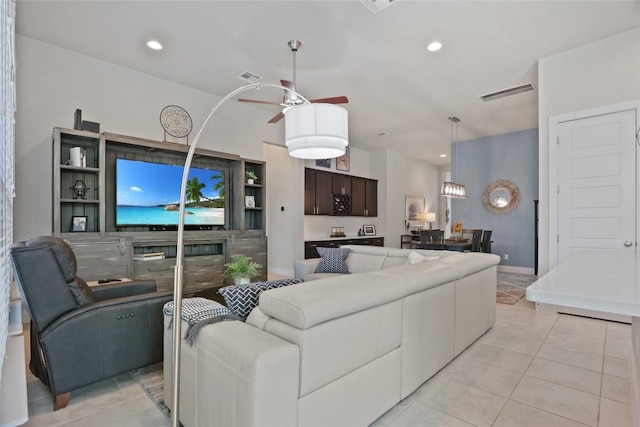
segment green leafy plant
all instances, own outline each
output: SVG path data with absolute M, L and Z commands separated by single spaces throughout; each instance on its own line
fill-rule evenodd
M 242 278 L 250 279 L 259 275 L 258 270 L 262 269 L 262 265 L 252 261 L 252 258 L 244 255 L 234 255 L 231 262 L 225 264 L 226 269 L 223 274 L 222 279 L 230 279 L 235 282 Z
M 255 172 L 250 170 L 247 170 L 246 172 L 246 176 L 248 180 L 250 179 L 255 181 L 256 183 L 258 179 L 258 178 Z

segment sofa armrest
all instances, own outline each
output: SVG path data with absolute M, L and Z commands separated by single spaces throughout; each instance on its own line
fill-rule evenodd
M 180 418 L 186 427 L 224 425 L 251 426 L 292 426 L 298 423 L 298 398 L 300 359 L 298 347 L 280 338 L 239 321 L 227 321 L 206 326 L 199 332 L 194 349 L 183 342 L 183 357 L 181 362 L 180 408 L 193 409 L 195 414 L 180 412 Z M 171 384 L 171 369 L 164 369 L 165 384 Z M 191 357 L 184 359 L 184 351 L 194 353 Z M 165 365 L 171 360 L 165 360 Z M 196 361 L 190 364 L 188 360 Z
M 92 291 L 97 301 L 100 301 L 137 295 L 156 292 L 156 280 L 135 280 L 133 281 L 122 282 L 103 286 L 96 286 L 91 288 Z
M 305 280 L 305 276 L 314 273 L 316 268 L 320 262 L 322 258 L 311 258 L 313 259 L 296 260 L 294 266 L 294 279 Z

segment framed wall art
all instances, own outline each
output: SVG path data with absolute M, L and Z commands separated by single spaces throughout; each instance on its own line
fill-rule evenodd
M 349 171 L 350 169 L 350 148 L 346 146 L 346 150 L 344 155 L 336 158 L 336 170 L 345 171 Z
M 421 197 L 415 196 L 406 196 L 406 208 L 405 219 L 407 226 L 424 226 L 424 219 L 425 199 Z
M 331 168 L 331 158 L 327 158 L 329 159 L 316 159 L 316 166 L 321 167 L 327 168 Z

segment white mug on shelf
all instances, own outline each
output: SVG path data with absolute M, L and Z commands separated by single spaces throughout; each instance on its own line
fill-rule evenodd
M 78 167 L 86 167 L 86 150 L 81 147 L 72 147 L 70 150 L 70 165 Z

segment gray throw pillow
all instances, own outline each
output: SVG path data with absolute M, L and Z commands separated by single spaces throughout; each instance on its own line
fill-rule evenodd
M 346 248 L 328 248 L 318 247 L 317 250 L 322 258 L 315 270 L 315 273 L 336 273 L 349 274 L 350 270 L 346 264 L 345 260 L 350 250 Z

